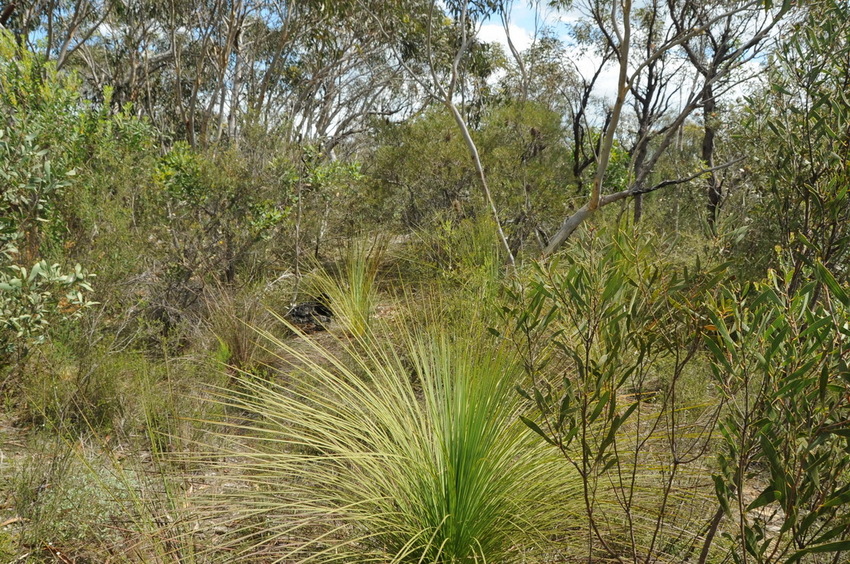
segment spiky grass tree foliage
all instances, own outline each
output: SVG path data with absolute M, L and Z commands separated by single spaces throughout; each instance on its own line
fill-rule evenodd
M 280 562 L 334 561 L 379 562 L 524 562 L 532 552 L 552 550 L 551 534 L 574 515 L 565 499 L 578 499 L 578 485 L 565 464 L 518 420 L 519 397 L 513 389 L 520 372 L 513 357 L 474 330 L 457 339 L 442 327 L 395 333 L 396 348 L 375 344 L 389 341 L 370 338 L 342 344 L 341 352 L 332 352 L 313 341 L 283 342 L 265 334 L 283 362 L 289 385 L 245 379 L 243 392 L 226 394 L 226 401 L 247 413 L 249 422 L 233 426 L 229 432 L 242 438 L 233 441 L 233 460 L 223 471 L 229 482 L 249 485 L 215 497 L 220 512 L 209 513 L 229 521 L 233 533 L 227 546 L 246 559 L 252 554 Z
M 315 295 L 323 296 L 334 315 L 344 329 L 357 338 L 365 337 L 369 329 L 377 297 L 377 276 L 386 247 L 386 241 L 382 240 L 371 241 L 357 240 L 350 242 L 341 261 L 341 266 L 337 272 L 333 273 L 319 266 L 312 274 L 308 283 Z

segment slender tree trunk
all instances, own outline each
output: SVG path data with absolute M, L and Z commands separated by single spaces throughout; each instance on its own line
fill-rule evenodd
M 633 219 L 635 224 L 637 224 L 641 221 L 643 204 L 642 194 L 636 194 L 634 197 L 634 214 Z
M 647 148 L 646 143 L 642 141 L 647 133 L 646 131 L 639 131 L 638 135 L 641 140 L 635 158 L 634 170 L 641 170 L 646 159 L 647 153 Z M 643 208 L 643 194 L 638 193 L 633 197 L 634 203 L 634 222 L 636 226 L 641 221 Z M 634 189 L 638 192 L 644 187 L 641 185 L 637 185 Z
M 702 145 L 702 158 L 707 168 L 714 168 L 714 154 L 716 130 L 715 115 L 717 107 L 712 84 L 713 76 L 706 76 L 706 82 L 704 108 L 704 135 Z M 722 199 L 722 188 L 716 174 L 712 172 L 707 175 L 708 221 L 711 231 L 715 233 L 718 212 Z
M 230 142 L 238 146 L 237 133 L 237 117 L 239 110 L 239 94 L 242 88 L 243 82 L 243 70 L 244 66 L 242 49 L 243 31 L 243 26 L 244 20 L 241 13 L 242 6 L 240 1 L 235 7 L 232 22 L 235 27 L 233 34 L 233 54 L 235 59 L 234 68 L 234 74 L 231 87 L 230 99 L 228 111 L 228 136 Z
M 563 222 L 560 228 L 553 236 L 544 250 L 542 255 L 547 256 L 553 253 L 567 240 L 583 221 L 594 214 L 601 205 L 603 185 L 609 162 L 620 117 L 628 89 L 628 64 L 630 52 L 631 32 L 631 24 L 630 20 L 632 5 L 631 0 L 626 0 L 622 6 L 622 32 L 618 32 L 621 38 L 617 51 L 619 64 L 617 97 L 611 112 L 611 118 L 602 140 L 591 194 L 588 202 Z M 612 21 L 616 23 L 616 2 L 612 11 Z

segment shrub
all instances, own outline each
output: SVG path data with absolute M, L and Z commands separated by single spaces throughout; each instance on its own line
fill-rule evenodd
M 697 314 L 702 297 L 723 274 L 694 268 L 679 272 L 658 256 L 659 245 L 647 237 L 627 231 L 601 231 L 584 232 L 563 255 L 534 267 L 528 283 L 512 292 L 513 302 L 503 312 L 511 330 L 506 335 L 521 352 L 529 383 L 522 392 L 528 403 L 536 408 L 525 422 L 581 476 L 585 515 L 581 522 L 587 534 L 583 557 L 684 562 L 697 557 L 703 547 L 712 545 L 705 516 L 714 506 L 704 478 L 711 449 L 712 431 L 718 415 L 718 402 L 707 392 L 698 364 L 700 326 Z
M 73 171 L 68 164 L 67 141 L 74 136 L 74 104 L 77 97 L 73 90 L 73 83 L 58 76 L 55 70 L 31 53 L 17 49 L 11 34 L 0 29 L 0 110 L 5 117 L 4 129 L 0 129 L 0 288 L 0 366 L 10 363 L 13 354 L 25 355 L 29 346 L 42 342 L 48 327 L 59 320 L 78 317 L 81 310 L 91 305 L 86 295 L 91 289 L 88 282 L 89 275 L 78 265 L 70 267 L 60 265 L 61 253 L 51 252 L 51 236 L 60 231 L 55 211 L 58 201 L 69 186 Z M 73 132 L 68 134 L 62 130 L 67 127 Z

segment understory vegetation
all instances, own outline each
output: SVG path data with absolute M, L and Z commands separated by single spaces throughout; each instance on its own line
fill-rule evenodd
M 127 3 L 108 1 L 0 6 L 0 562 L 250 562 L 839 564 L 850 559 L 850 12 L 845 2 L 686 1 L 466 2 L 309 2 Z M 521 11 L 559 16 L 520 50 L 509 36 Z M 486 25 L 508 33 L 504 47 L 481 40 Z

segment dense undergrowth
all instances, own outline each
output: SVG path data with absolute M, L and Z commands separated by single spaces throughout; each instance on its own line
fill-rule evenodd
M 578 231 L 561 252 L 543 261 L 533 224 L 554 226 L 578 199 L 560 188 L 572 175 L 564 146 L 530 161 L 527 140 L 511 133 L 531 129 L 551 140 L 563 125 L 534 103 L 496 105 L 478 131 L 499 209 L 510 211 L 505 226 L 517 267 L 510 267 L 482 198 L 469 193 L 475 179 L 447 113 L 429 109 L 409 124 L 377 124 L 373 149 L 348 162 L 333 159 L 316 147 L 246 123 L 243 141 L 199 148 L 165 138 L 128 106 L 120 110 L 83 100 L 80 85 L 2 35 L 0 39 L 0 168 L 4 192 L 0 210 L 0 560 L 15 562 L 760 562 L 843 562 L 850 550 L 850 340 L 847 253 L 847 168 L 827 135 L 806 144 L 809 162 L 830 158 L 831 167 L 808 177 L 778 132 L 786 114 L 760 119 L 754 106 L 737 143 L 773 143 L 777 156 L 754 163 L 739 195 L 709 229 L 695 182 L 646 200 L 643 220 L 635 226 L 623 209 L 605 209 Z M 333 321 L 301 328 L 285 317 L 293 304 L 316 299 L 333 312 Z M 846 107 L 818 107 L 820 123 L 843 123 Z M 612 177 L 625 176 L 626 156 L 615 151 Z M 804 135 L 796 122 L 783 126 Z

